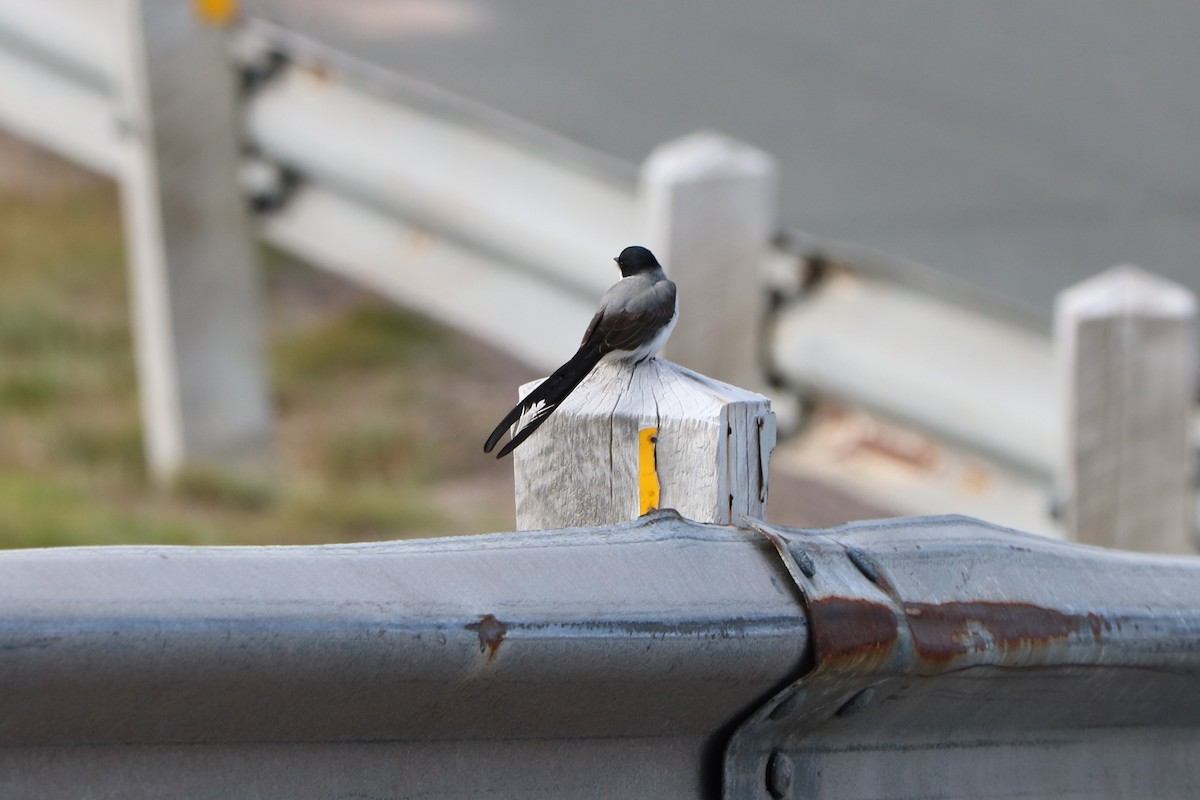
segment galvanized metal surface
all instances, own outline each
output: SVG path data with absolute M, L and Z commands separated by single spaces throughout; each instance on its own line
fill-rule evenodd
M 56 0 L 52 2 L 27 3 L 20 0 L 0 0 L 0 124 L 16 133 L 102 174 L 116 176 L 120 169 L 118 106 L 109 87 L 115 81 L 114 65 L 117 42 L 112 0 Z
M 1060 425 L 1052 412 L 1056 409 L 1053 357 L 1050 339 L 1039 332 L 964 308 L 957 308 L 904 286 L 837 273 L 817 290 L 777 311 L 768 346 L 774 369 L 793 386 L 812 388 L 853 401 L 956 441 L 968 442 L 985 452 L 1047 478 L 1054 474 Z
M 806 620 L 796 591 L 766 541 L 746 531 L 688 523 L 667 512 L 616 528 L 325 547 L 227 548 L 129 547 L 0 552 L 0 687 L 0 798 L 221 797 L 304 798 L 352 797 L 687 797 L 712 796 L 719 784 L 719 752 L 728 726 L 796 675 L 805 647 Z
M 955 517 L 896 520 L 822 532 L 704 527 L 667 513 L 613 528 L 315 548 L 84 548 L 0 553 L 0 682 L 6 694 L 0 724 L 0 797 L 206 797 L 715 796 L 723 751 L 725 796 L 782 798 L 1179 797 L 1200 791 L 1200 771 L 1193 757 L 1200 735 L 1200 559 L 1140 556 L 1064 544 Z
M 809 613 L 810 671 L 758 710 L 734 735 L 726 756 L 726 796 L 778 798 L 1191 797 L 1200 793 L 1200 767 L 1193 756 L 1200 741 L 1200 559 L 1149 557 L 1056 542 L 957 517 L 858 524 L 819 534 L 761 528 L 775 544 L 805 597 Z

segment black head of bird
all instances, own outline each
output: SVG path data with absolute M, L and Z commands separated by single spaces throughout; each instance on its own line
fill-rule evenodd
M 644 247 L 634 245 L 627 247 L 614 259 L 619 267 L 623 277 L 627 277 L 660 268 L 659 264 L 654 255 Z

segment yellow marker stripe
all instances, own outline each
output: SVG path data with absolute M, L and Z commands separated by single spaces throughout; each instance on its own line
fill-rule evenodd
M 196 16 L 205 23 L 217 26 L 224 26 L 230 24 L 237 15 L 237 0 L 193 0 L 193 9 Z
M 660 484 L 657 471 L 656 448 L 658 430 L 657 426 L 639 429 L 639 487 L 640 509 L 639 513 L 643 515 L 659 507 L 660 491 Z

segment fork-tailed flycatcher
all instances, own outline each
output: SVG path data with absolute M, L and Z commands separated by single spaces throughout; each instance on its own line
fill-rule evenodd
M 497 453 L 497 459 L 507 455 L 533 433 L 594 368 L 601 360 L 619 360 L 637 363 L 655 356 L 666 342 L 676 324 L 678 313 L 676 286 L 666 275 L 653 254 L 643 246 L 629 246 L 615 260 L 623 277 L 605 293 L 575 355 L 537 387 L 506 415 L 486 441 L 483 452 L 490 453 L 506 431 L 512 428 L 511 440 Z

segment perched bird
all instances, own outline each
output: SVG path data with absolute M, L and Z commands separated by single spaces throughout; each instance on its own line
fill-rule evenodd
M 484 453 L 490 453 L 508 429 L 512 426 L 512 437 L 496 456 L 501 459 L 528 438 L 602 360 L 623 360 L 637 363 L 655 356 L 665 344 L 676 324 L 678 312 L 676 286 L 667 276 L 652 253 L 642 246 L 629 246 L 615 260 L 623 277 L 606 291 L 575 355 L 551 375 L 507 414 L 488 438 L 484 446 Z

